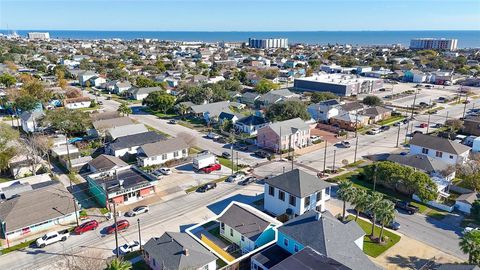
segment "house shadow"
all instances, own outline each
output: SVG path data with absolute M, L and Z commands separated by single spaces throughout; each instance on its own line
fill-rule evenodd
M 402 268 L 415 269 L 431 269 L 430 267 L 434 265 L 435 264 L 434 262 L 435 258 L 427 259 L 421 258 L 414 256 L 410 256 L 406 257 L 399 255 L 393 255 L 395 256 L 390 256 L 386 258 L 388 263 L 390 263 L 398 266 Z
M 149 113 L 145 112 L 144 108 L 145 108 L 144 106 L 136 105 L 134 106 L 129 107 L 132 109 L 132 114 L 137 115 L 149 115 Z
M 461 227 L 452 225 L 444 222 L 435 218 L 426 216 L 425 221 L 431 224 L 437 228 L 441 229 L 441 230 L 454 232 L 456 235 L 460 237 L 464 235 L 462 233 L 463 229 Z
M 179 227 L 179 231 L 181 232 L 185 232 L 186 230 L 187 229 L 194 226 L 195 225 L 197 224 L 195 223 L 190 223 L 192 224 L 188 224 L 180 225 Z
M 261 193 L 256 196 L 251 196 L 240 194 L 235 195 L 220 201 L 214 203 L 207 206 L 208 209 L 217 215 L 221 213 L 230 203 L 234 201 L 247 204 L 251 204 L 255 201 L 263 198 L 263 193 Z
M 176 167 L 174 168 L 178 171 L 189 172 L 193 172 L 195 171 L 192 164 L 191 163 L 187 163 Z

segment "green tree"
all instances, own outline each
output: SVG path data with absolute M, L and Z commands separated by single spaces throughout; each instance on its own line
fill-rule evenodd
M 351 203 L 353 204 L 356 211 L 356 215 L 355 220 L 356 222 L 360 213 L 365 211 L 368 207 L 369 203 L 368 198 L 369 200 L 368 194 L 365 189 L 357 189 L 353 200 Z
M 261 94 L 264 94 L 272 90 L 275 90 L 279 88 L 279 85 L 274 83 L 270 80 L 266 79 L 262 79 L 255 85 L 254 90 L 257 92 Z
M 303 102 L 299 101 L 292 100 L 288 100 L 288 101 L 276 103 L 268 107 L 266 113 L 267 118 L 273 121 L 282 121 L 291 119 L 299 117 L 304 120 L 310 119 L 310 115 L 307 111 L 307 107 Z
M 183 103 L 181 103 L 176 106 L 176 110 L 179 115 L 182 116 L 186 115 L 188 111 L 188 106 Z
M 461 239 L 459 245 L 461 249 L 464 253 L 468 254 L 468 260 L 469 264 L 474 264 L 479 265 L 480 263 L 480 231 L 476 230 L 472 230 L 464 235 Z
M 330 92 L 313 92 L 311 96 L 311 102 L 315 103 L 319 103 L 319 102 L 327 100 L 339 98 L 336 95 Z
M 39 102 L 39 100 L 32 96 L 28 95 L 23 95 L 16 98 L 15 103 L 16 103 L 16 107 L 22 111 L 26 112 L 27 111 L 33 111 L 38 106 Z
M 347 202 L 351 202 L 354 200 L 355 196 L 356 190 L 351 181 L 345 181 L 347 180 L 340 182 L 338 186 L 339 188 L 337 192 L 337 195 L 339 199 L 343 201 L 342 219 L 345 220 L 346 214 L 346 204 Z
M 167 94 L 161 91 L 156 91 L 151 93 L 144 99 L 142 103 L 150 108 L 151 110 L 156 111 L 160 111 L 164 113 L 165 113 L 171 109 L 172 109 L 175 103 L 175 97 L 169 94 Z
M 385 225 L 387 225 L 391 223 L 395 218 L 395 206 L 393 202 L 387 199 L 383 199 L 374 210 L 375 213 L 377 218 L 381 225 L 381 228 L 379 238 L 380 242 L 383 242 L 383 234 Z
M 362 102 L 366 105 L 371 106 L 378 106 L 382 104 L 383 103 L 382 101 L 379 97 L 375 96 L 366 96 L 363 100 Z
M 132 114 L 132 109 L 128 106 L 126 102 L 122 102 L 119 106 L 120 107 L 116 110 L 123 115 L 130 116 L 128 115 Z
M 0 171 L 5 171 L 8 167 L 9 161 L 15 156 L 17 152 L 17 148 L 15 147 L 15 143 L 19 137 L 19 132 L 14 129 L 10 126 L 4 123 L 0 123 L 0 135 L 1 133 L 0 140 Z
M 17 81 L 15 77 L 7 73 L 4 73 L 0 75 L 0 84 L 3 84 L 6 88 L 10 88 L 11 86 L 15 85 Z
M 74 110 L 63 108 L 59 108 L 54 110 L 47 110 L 45 116 L 41 122 L 44 127 L 51 127 L 55 129 L 60 131 L 68 136 L 86 132 L 91 126 L 91 120 L 88 113 L 78 110 Z
M 37 79 L 34 78 L 25 82 L 21 90 L 21 94 L 24 95 L 29 95 L 44 103 L 49 102 L 52 97 L 52 91 L 45 88 L 44 84 Z
M 107 266 L 105 270 L 127 270 L 132 269 L 132 265 L 129 261 L 125 261 L 121 259 L 116 258 L 107 263 Z
M 156 82 L 144 76 L 138 76 L 136 79 L 135 83 L 137 87 L 156 87 L 158 86 L 163 88 L 161 89 L 165 89 L 165 84 L 160 82 Z
M 157 62 L 156 60 L 155 66 L 159 72 L 165 72 L 166 70 L 166 68 L 164 62 L 160 60 L 158 60 Z
M 369 194 L 369 198 L 368 200 L 369 202 L 367 210 L 371 212 L 372 216 L 371 236 L 373 239 L 374 235 L 374 230 L 377 217 L 376 211 L 383 199 L 383 195 L 381 193 L 375 192 L 373 192 Z
M 470 216 L 474 218 L 476 220 L 480 222 L 480 200 L 475 200 L 472 205 L 471 210 Z

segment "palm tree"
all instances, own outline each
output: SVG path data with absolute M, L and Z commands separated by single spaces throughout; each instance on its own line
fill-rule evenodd
M 338 184 L 339 188 L 337 192 L 337 197 L 343 201 L 343 209 L 342 220 L 345 220 L 346 214 L 346 202 L 350 202 L 354 199 L 356 191 L 351 181 L 343 181 Z
M 132 113 L 132 109 L 124 102 L 122 102 L 117 110 L 119 112 L 123 115 L 127 115 L 128 116 Z
M 183 118 L 187 113 L 188 109 L 187 105 L 183 104 L 185 103 L 181 103 L 176 106 L 176 109 L 179 115 L 180 114 Z
M 359 216 L 360 212 L 364 212 L 368 207 L 369 202 L 368 198 L 368 194 L 365 189 L 357 189 L 356 192 L 355 196 L 352 202 L 352 203 L 355 207 L 356 213 L 355 221 L 357 221 Z
M 480 261 L 480 231 L 477 230 L 473 230 L 465 234 L 462 238 L 459 244 L 459 245 L 461 249 L 464 253 L 468 253 L 469 258 L 468 259 L 469 264 L 478 264 Z
M 132 269 L 132 264 L 128 261 L 124 261 L 121 259 L 115 258 L 117 259 L 114 259 L 108 263 L 107 264 L 107 268 L 104 270 L 127 270 Z
M 376 220 L 376 210 L 383 199 L 383 195 L 381 193 L 375 192 L 373 192 L 369 194 L 368 199 L 369 203 L 367 209 L 368 210 L 372 213 L 372 218 L 371 237 L 374 237 L 374 231 Z
M 383 236 L 384 226 L 387 224 L 391 223 L 395 218 L 395 207 L 394 203 L 389 200 L 385 199 L 383 199 L 378 205 L 374 212 L 375 212 L 377 218 L 381 225 L 381 229 L 379 237 L 380 242 L 383 242 Z

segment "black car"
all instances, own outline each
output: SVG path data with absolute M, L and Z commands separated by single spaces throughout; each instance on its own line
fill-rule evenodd
M 212 189 L 215 189 L 217 185 L 215 184 L 217 183 L 208 183 L 202 186 L 197 189 L 197 192 L 205 192 Z
M 384 125 L 385 126 L 381 126 L 380 129 L 382 131 L 386 131 L 390 129 L 390 126 Z
M 250 176 L 239 182 L 237 183 L 240 185 L 245 186 L 251 183 L 253 183 L 257 181 L 257 178 L 253 176 Z
M 223 152 L 222 154 L 222 158 L 223 157 L 227 159 L 231 158 L 231 154 L 228 152 Z
M 416 206 L 406 201 L 397 201 L 395 204 L 395 208 L 398 209 L 400 209 L 406 211 L 408 214 L 412 215 L 419 211 L 419 207 Z
M 262 150 L 258 150 L 254 152 L 255 155 L 262 158 L 267 158 L 271 156 L 270 153 L 266 152 L 268 151 Z
M 242 151 L 247 151 L 248 149 L 248 145 L 240 143 L 236 144 L 235 143 L 234 147 L 239 150 Z

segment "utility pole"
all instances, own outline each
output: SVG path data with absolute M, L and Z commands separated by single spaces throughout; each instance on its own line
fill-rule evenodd
M 430 123 L 430 119 L 431 115 L 429 113 L 427 123 L 427 130 L 426 132 L 428 135 L 429 131 Z
M 325 139 L 325 145 L 324 154 L 324 158 L 323 173 L 327 172 L 326 171 L 326 162 L 327 146 L 327 142 Z
M 280 132 L 279 137 L 278 148 L 280 155 L 280 160 L 282 160 L 282 146 L 281 148 L 282 142 L 282 129 L 280 126 L 279 134 Z
M 67 177 L 69 178 L 69 183 L 71 194 L 72 192 L 74 208 L 75 212 L 76 222 L 77 226 L 79 226 L 79 221 L 77 212 L 78 212 L 77 206 L 74 194 L 74 190 L 73 190 L 71 177 Z M 65 133 L 66 142 L 67 156 L 69 166 L 71 169 L 71 161 L 69 153 L 68 140 L 67 133 Z M 68 170 L 70 170 L 69 168 Z
M 236 169 L 237 173 L 239 170 L 238 163 L 239 165 L 238 160 L 238 151 L 236 151 Z
M 113 204 L 114 214 L 113 214 L 115 230 L 115 234 L 116 252 L 116 256 L 118 259 L 119 255 L 118 237 L 118 233 L 117 216 L 116 207 L 116 203 L 114 202 Z
M 463 118 L 465 118 L 467 104 L 468 102 L 468 97 L 466 94 L 466 98 L 464 102 L 465 103 L 464 106 L 463 114 Z
M 334 150 L 333 161 L 333 167 L 332 165 L 333 169 L 332 172 L 335 173 L 335 162 L 336 154 L 336 150 Z
M 448 111 L 446 112 L 445 125 L 447 123 L 448 119 L 449 112 Z
M 399 140 L 401 125 L 399 121 L 398 126 L 397 137 L 396 146 L 398 149 L 399 145 Z
M 141 235 L 140 220 L 141 219 L 137 218 L 138 230 L 139 243 L 140 247 L 140 251 L 142 251 L 142 246 Z
M 412 105 L 411 116 L 410 118 L 413 119 L 414 110 L 416 101 L 417 94 L 417 90 L 415 93 L 414 100 Z
M 376 186 L 377 170 L 377 164 L 375 164 L 374 172 L 373 179 L 374 177 L 373 181 L 374 180 L 373 186 L 373 190 L 375 193 Z
M 358 111 L 356 114 L 355 132 L 356 141 L 354 155 L 354 163 L 356 162 L 357 158 L 358 141 L 358 136 L 357 132 L 358 128 Z

